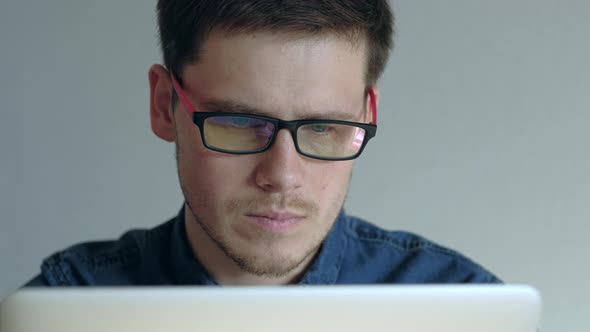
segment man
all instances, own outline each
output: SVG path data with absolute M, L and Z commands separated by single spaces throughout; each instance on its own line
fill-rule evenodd
M 317 0 L 313 1 L 277 0 L 246 1 L 242 0 L 159 0 L 157 8 L 161 42 L 165 66 L 153 65 L 149 72 L 152 130 L 158 137 L 175 144 L 179 179 L 186 202 L 177 217 L 154 229 L 128 232 L 117 241 L 86 243 L 69 248 L 46 259 L 39 275 L 27 285 L 244 285 L 299 284 L 498 282 L 496 277 L 460 254 L 408 233 L 386 231 L 359 219 L 346 215 L 342 210 L 351 178 L 353 163 L 375 132 L 379 94 L 376 83 L 383 70 L 392 46 L 393 16 L 386 0 Z

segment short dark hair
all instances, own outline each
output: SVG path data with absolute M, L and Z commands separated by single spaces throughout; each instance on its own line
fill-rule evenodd
M 165 66 L 176 74 L 180 80 L 185 65 L 198 61 L 200 48 L 207 38 L 209 33 L 215 29 L 221 29 L 229 33 L 268 31 L 276 31 L 290 33 L 315 34 L 327 32 L 350 38 L 365 38 L 367 47 L 367 67 L 365 80 L 367 86 L 374 85 L 384 70 L 390 51 L 393 47 L 394 17 L 387 0 L 158 0 L 157 9 L 160 41 Z

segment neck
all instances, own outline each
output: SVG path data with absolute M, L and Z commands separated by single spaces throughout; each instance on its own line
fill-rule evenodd
M 238 266 L 234 260 L 227 256 L 223 250 L 215 243 L 196 220 L 191 212 L 189 207 L 185 205 L 185 226 L 188 240 L 194 255 L 205 268 L 214 280 L 221 285 L 280 285 L 293 284 L 298 282 L 313 259 L 315 255 L 311 255 L 294 270 L 284 276 L 274 278 L 270 277 L 254 275 L 244 271 Z

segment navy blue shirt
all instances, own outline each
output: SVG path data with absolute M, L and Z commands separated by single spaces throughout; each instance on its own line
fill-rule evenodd
M 447 283 L 499 283 L 499 279 L 477 264 L 455 251 L 443 247 L 412 233 L 386 231 L 360 219 L 341 212 L 324 242 L 318 255 L 303 276 L 300 283 L 304 284 Z M 193 254 L 189 245 L 185 228 L 184 209 L 176 217 L 154 229 L 129 231 L 116 241 L 90 242 L 76 245 L 53 255 L 43 261 L 40 274 L 25 286 L 80 286 L 153 285 L 213 285 L 217 284 Z

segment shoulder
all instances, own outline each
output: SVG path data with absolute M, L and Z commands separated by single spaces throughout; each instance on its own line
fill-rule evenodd
M 44 260 L 41 266 L 41 275 L 31 282 L 30 285 L 39 284 L 39 279 L 43 280 L 45 285 L 54 286 L 111 285 L 141 284 L 146 283 L 144 271 L 150 267 L 145 265 L 145 257 L 150 257 L 154 263 L 162 261 L 170 236 L 172 225 L 172 220 L 155 228 L 146 230 L 130 230 L 116 240 L 87 242 L 78 244 L 53 254 Z
M 356 217 L 348 216 L 346 220 L 347 254 L 348 265 L 352 267 L 362 265 L 365 271 L 371 271 L 371 275 L 363 276 L 367 278 L 373 278 L 372 282 L 394 283 L 462 283 L 466 282 L 497 283 L 501 280 L 481 266 L 459 252 L 436 243 L 422 236 L 407 231 L 389 231 Z

